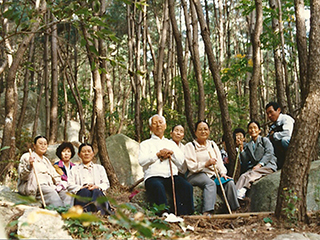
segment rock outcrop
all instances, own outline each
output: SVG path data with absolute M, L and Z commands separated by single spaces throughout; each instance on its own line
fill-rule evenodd
M 280 181 L 280 177 L 281 171 L 276 172 L 271 174 L 264 177 L 252 184 L 252 186 L 249 195 L 251 199 L 251 204 L 250 208 L 252 212 L 273 211 L 275 210 L 277 198 L 278 189 Z M 320 160 L 312 161 L 310 169 L 307 192 L 307 211 L 316 211 L 320 210 Z

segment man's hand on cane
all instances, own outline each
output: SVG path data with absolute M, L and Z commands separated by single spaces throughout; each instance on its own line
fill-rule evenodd
M 159 158 L 161 162 L 165 160 L 170 158 L 172 155 L 173 153 L 174 152 L 168 149 L 165 148 L 161 150 L 156 154 L 158 158 Z

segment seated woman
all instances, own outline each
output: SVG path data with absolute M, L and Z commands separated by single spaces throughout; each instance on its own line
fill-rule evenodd
M 68 177 L 68 190 L 73 193 L 81 197 L 87 197 L 91 198 L 91 201 L 84 201 L 83 199 L 79 199 L 75 198 L 74 205 L 79 205 L 83 207 L 85 212 L 95 212 L 99 211 L 103 215 L 110 212 L 110 207 L 108 202 L 101 204 L 96 201 L 98 197 L 105 197 L 104 191 L 106 191 L 110 186 L 108 178 L 105 169 L 102 165 L 96 164 L 92 162 L 94 158 L 94 151 L 92 145 L 87 143 L 82 143 L 79 148 L 78 154 L 82 161 L 82 163 L 73 167 Z
M 248 165 L 249 170 L 241 175 L 236 184 L 237 192 L 238 199 L 244 199 L 247 189 L 250 189 L 252 182 L 253 182 L 268 174 L 275 172 L 277 169 L 277 160 L 274 154 L 273 146 L 268 138 L 259 136 L 261 132 L 260 125 L 257 121 L 250 121 L 247 127 L 248 128 L 248 132 L 251 138 L 250 142 L 246 145 L 241 153 L 241 159 L 242 163 Z
M 61 180 L 60 175 L 56 172 L 49 159 L 43 155 L 47 152 L 48 145 L 46 137 L 42 136 L 37 136 L 34 140 L 34 151 L 30 153 L 26 153 L 21 156 L 20 162 L 18 168 L 19 179 L 18 180 L 18 192 L 23 195 L 34 195 L 40 200 L 40 191 L 39 191 L 36 179 L 35 172 L 36 170 L 38 181 L 42 191 L 44 199 L 46 205 L 52 205 L 55 207 L 66 206 L 64 199 L 67 199 L 66 191 L 61 191 Z
M 63 190 L 67 189 L 68 183 L 67 183 L 69 172 L 70 174 L 71 168 L 76 165 L 75 164 L 71 162 L 71 158 L 75 155 L 75 151 L 73 146 L 71 142 L 62 142 L 58 147 L 56 151 L 56 155 L 58 156 L 60 160 L 55 163 L 54 162 L 54 167 L 59 175 L 61 176 L 61 187 Z M 69 205 L 72 206 L 73 204 L 73 198 L 70 197 L 69 200 L 70 200 Z
M 183 153 L 184 153 L 185 149 L 185 145 L 181 142 L 183 139 L 185 134 L 184 133 L 184 127 L 181 125 L 175 125 L 172 129 L 170 133 L 171 138 L 170 140 L 174 141 Z M 184 173 L 185 175 L 187 171 L 187 166 L 185 161 L 184 163 L 179 170 L 179 174 L 184 177 Z
M 227 171 L 223 163 L 219 149 L 215 142 L 208 140 L 210 133 L 208 122 L 202 121 L 198 121 L 195 125 L 195 131 L 196 139 L 192 142 L 186 143 L 185 152 L 186 161 L 189 171 L 190 171 L 187 179 L 193 186 L 197 186 L 203 189 L 203 214 L 208 215 L 213 214 L 216 201 L 217 185 L 219 182 L 215 181 L 216 176 L 215 171 L 215 166 L 220 176 L 224 178 L 222 182 L 228 202 L 232 210 L 239 208 L 234 181 L 226 175 Z

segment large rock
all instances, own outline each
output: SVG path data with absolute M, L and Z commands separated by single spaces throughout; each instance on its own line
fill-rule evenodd
M 26 210 L 22 216 L 18 220 L 18 230 L 17 232 L 19 236 L 24 238 L 41 239 L 73 239 L 64 228 L 63 230 L 64 223 L 60 215 L 55 211 L 51 211 L 44 209 L 35 208 L 31 208 Z
M 130 185 L 134 183 L 138 180 L 143 177 L 143 173 L 142 168 L 139 164 L 138 160 L 139 150 L 139 143 L 126 136 L 122 134 L 117 134 L 109 137 L 106 140 L 107 149 L 110 160 L 115 170 L 117 176 L 121 184 Z
M 281 170 L 274 173 L 264 177 L 256 182 L 252 184 L 252 186 L 249 195 L 251 199 L 251 204 L 250 209 L 252 212 L 271 211 L 275 211 L 278 189 L 280 181 L 280 176 Z M 315 211 L 320 210 L 320 174 L 320 160 L 314 161 L 311 164 L 308 182 L 307 195 L 307 211 Z
M 131 203 L 133 203 L 138 204 L 141 208 L 146 209 L 150 206 L 149 202 L 145 189 L 141 188 L 140 188 L 138 193 L 131 199 Z M 193 187 L 193 194 L 194 202 L 195 214 L 203 213 L 202 212 L 203 199 L 202 195 L 203 191 L 198 187 L 194 186 L 196 187 Z M 217 214 L 224 213 L 228 213 L 228 211 L 226 205 L 220 196 L 221 195 L 217 195 L 217 199 L 214 212 Z M 169 204 L 173 205 L 172 204 L 172 202 L 169 200 Z M 168 198 L 169 199 L 169 196 L 167 196 Z
M 64 130 L 65 124 L 63 120 L 60 125 L 59 124 L 58 137 L 58 141 L 60 142 L 64 141 L 77 142 L 79 141 L 80 121 L 69 120 L 67 123 L 66 130 L 66 139 L 64 139 Z
M 24 134 L 29 134 L 30 137 L 31 136 L 34 122 L 34 116 L 35 110 L 37 103 L 38 94 L 30 90 L 29 89 L 28 96 L 28 102 L 25 117 L 24 115 L 24 120 L 23 129 L 25 130 Z M 5 108 L 4 104 L 5 94 L 1 94 L 0 97 L 0 126 L 4 126 L 5 116 Z M 39 134 L 43 135 L 45 131 L 45 114 L 39 114 L 38 124 L 37 128 L 36 133 Z M 21 110 L 21 103 L 23 96 L 23 92 L 20 88 L 20 90 L 18 90 L 18 97 L 19 101 L 18 108 L 18 118 Z M 40 113 L 44 113 L 45 111 L 45 102 L 41 100 L 40 109 Z M 0 131 L 1 135 L 0 134 L 0 138 L 2 138 L 2 131 Z

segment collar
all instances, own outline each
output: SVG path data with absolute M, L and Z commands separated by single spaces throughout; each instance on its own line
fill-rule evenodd
M 201 149 L 202 148 L 206 148 L 211 145 L 210 142 L 210 140 L 206 140 L 206 144 L 204 145 L 199 144 L 196 139 L 195 141 L 194 139 L 194 142 L 197 148 Z
M 281 113 L 280 113 L 278 118 L 275 123 L 275 124 L 281 121 L 282 120 L 284 115 Z
M 162 140 L 166 139 L 164 136 L 161 138 L 157 136 L 153 133 L 151 135 L 151 139 L 155 139 Z
M 64 163 L 61 159 L 58 163 L 58 166 L 61 167 L 65 167 Z M 75 166 L 75 164 L 70 161 L 70 165 L 71 167 Z
M 90 161 L 89 166 L 87 166 L 82 163 L 80 164 L 84 167 L 82 168 L 91 169 L 92 169 L 94 165 L 94 164 L 95 163 L 91 162 Z

